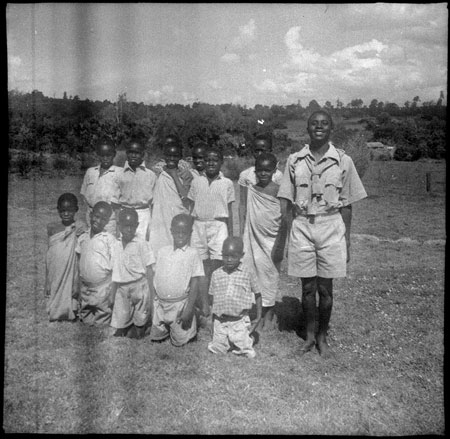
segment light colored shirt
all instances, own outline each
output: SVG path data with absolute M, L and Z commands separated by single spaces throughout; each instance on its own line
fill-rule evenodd
M 112 260 L 113 248 L 116 238 L 108 232 L 103 231 L 90 238 L 90 229 L 79 236 L 77 245 L 75 251 L 80 254 L 79 268 L 81 280 L 90 283 L 98 283 L 103 281 L 111 275 L 112 265 Z
M 238 181 L 239 185 L 246 187 L 257 184 L 257 178 L 255 170 L 255 166 L 251 166 L 240 173 Z M 282 180 L 283 174 L 278 168 L 272 176 L 272 181 L 276 183 L 276 184 L 280 184 L 281 180 Z
M 144 162 L 137 167 L 135 172 L 129 165 L 127 160 L 123 168 L 118 174 L 117 183 L 118 181 L 119 191 L 118 196 L 113 197 L 111 201 L 124 207 L 140 208 L 149 207 L 150 204 L 153 198 L 153 193 L 156 180 L 156 176 L 154 172 L 146 167 Z
M 126 244 L 125 249 L 121 239 L 116 239 L 114 243 L 114 253 L 112 278 L 113 282 L 124 283 L 135 281 L 141 279 L 147 272 L 147 267 L 155 263 L 155 258 L 148 241 L 145 241 L 135 236 L 131 241 Z
M 152 170 L 158 175 L 162 172 L 166 163 L 165 159 L 160 159 L 153 167 L 152 165 Z M 192 171 L 192 167 L 190 162 L 186 161 L 187 160 L 180 159 L 178 163 L 178 168 L 181 170 L 187 170 Z
M 117 198 L 119 194 L 119 187 L 117 181 L 118 176 L 123 168 L 113 165 L 100 176 L 100 165 L 92 167 L 87 170 L 83 180 L 80 192 L 84 197 L 91 208 L 99 201 L 104 201 L 110 203 L 112 198 Z
M 352 159 L 343 150 L 337 150 L 330 141 L 329 148 L 322 158 L 317 163 L 307 144 L 302 150 L 289 156 L 278 193 L 278 198 L 286 198 L 295 204 L 297 213 L 308 215 L 316 215 L 320 214 L 338 212 L 339 208 L 349 205 L 366 197 L 367 194 L 358 175 Z
M 213 305 L 212 312 L 218 316 L 225 315 L 238 317 L 246 311 L 250 310 L 255 300 L 255 294 L 260 294 L 254 274 L 243 264 L 241 263 L 233 272 L 228 273 L 221 267 L 212 272 L 211 281 L 209 290 L 209 294 L 213 296 Z
M 164 300 L 174 300 L 183 298 L 188 296 L 191 278 L 205 275 L 203 265 L 197 250 L 187 245 L 181 248 L 174 249 L 174 245 L 169 245 L 161 248 L 157 255 L 155 268 L 154 285 L 158 297 Z
M 235 201 L 235 195 L 233 182 L 229 179 L 220 174 L 210 184 L 206 176 L 201 175 L 193 179 L 188 195 L 188 198 L 195 202 L 192 214 L 194 217 L 203 220 L 213 220 L 219 218 L 228 218 L 228 204 Z

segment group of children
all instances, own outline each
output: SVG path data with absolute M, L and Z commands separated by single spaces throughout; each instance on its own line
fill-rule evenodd
M 240 173 L 239 236 L 234 236 L 232 207 L 235 197 L 233 182 L 222 174 L 223 157 L 220 150 L 199 142 L 192 148 L 192 165 L 182 159 L 182 146 L 178 137 L 169 134 L 164 141 L 164 159 L 154 167 L 155 172 L 144 165 L 145 148 L 138 140 L 129 141 L 126 150 L 127 160 L 123 168 L 114 166 L 115 146 L 107 141 L 100 142 L 96 148 L 100 163 L 86 172 L 80 192 L 86 205 L 88 225 L 74 219 L 78 208 L 78 200 L 73 194 L 65 193 L 58 198 L 57 208 L 62 222 L 48 225 L 49 248 L 47 254 L 46 294 L 48 298 L 47 309 L 50 321 L 78 320 L 91 325 L 109 325 L 115 329 L 114 335 L 140 339 L 148 333 L 151 340 L 157 342 L 170 338 L 173 345 L 181 346 L 196 339 L 199 324 L 207 322 L 213 337 L 207 348 L 214 353 L 224 353 L 228 351 L 251 358 L 255 356 L 253 333 L 259 325 L 263 330 L 274 326 L 274 305 L 281 298 L 278 286 L 279 274 L 289 227 L 286 203 L 290 200 L 295 207 L 298 185 L 288 166 L 284 175 L 279 171 L 269 135 L 258 135 L 254 143 L 255 165 Z M 256 319 L 250 321 L 251 309 L 256 307 Z M 285 184 L 281 191 L 279 184 L 282 180 Z

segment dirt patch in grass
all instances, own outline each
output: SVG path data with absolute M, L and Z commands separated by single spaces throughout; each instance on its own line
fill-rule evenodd
M 78 323 L 48 323 L 43 295 L 46 243 L 45 224 L 57 218 L 55 206 L 58 197 L 63 191 L 79 192 L 81 177 L 68 177 L 62 180 L 11 180 L 8 201 L 8 241 L 3 428 L 8 433 L 260 434 L 397 435 L 444 434 L 443 358 L 444 304 L 444 245 L 420 245 L 421 239 L 446 238 L 442 219 L 430 224 L 430 211 L 438 218 L 444 217 L 442 198 L 431 198 L 424 209 L 424 200 L 417 197 L 401 199 L 380 194 L 376 205 L 357 203 L 354 208 L 353 232 L 394 238 L 408 236 L 420 239 L 418 243 L 353 240 L 348 278 L 335 280 L 333 312 L 330 331 L 330 344 L 336 356 L 325 361 L 314 351 L 299 359 L 296 351 L 304 335 L 301 305 L 301 287 L 297 279 L 287 276 L 285 260 L 280 283 L 283 300 L 277 307 L 278 329 L 259 334 L 256 359 L 249 360 L 229 355 L 216 357 L 206 349 L 210 336 L 206 329 L 200 330 L 197 342 L 177 349 L 168 342 L 153 344 L 148 338 L 138 341 L 114 338 L 107 329 L 88 328 Z M 403 211 L 415 212 L 415 219 L 411 221 Z M 405 223 L 394 230 L 403 214 Z

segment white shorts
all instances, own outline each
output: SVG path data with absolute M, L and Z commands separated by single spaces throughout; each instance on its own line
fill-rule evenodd
M 196 219 L 193 226 L 193 230 L 191 238 L 191 246 L 197 249 L 202 260 L 211 259 L 222 260 L 222 246 L 224 241 L 228 236 L 228 230 L 227 225 L 225 222 L 218 220 L 205 221 Z

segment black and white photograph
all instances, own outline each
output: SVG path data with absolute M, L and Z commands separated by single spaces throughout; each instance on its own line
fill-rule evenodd
M 448 59 L 448 3 L 5 3 L 4 7 L 7 99 L 6 240 L 4 311 L 3 432 L 9 434 L 79 434 L 445 436 L 444 333 L 446 218 L 446 142 Z

